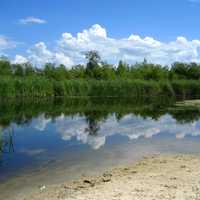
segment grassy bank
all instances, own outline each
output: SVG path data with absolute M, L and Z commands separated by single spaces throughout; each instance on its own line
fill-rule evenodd
M 160 80 L 161 81 L 145 80 L 106 80 L 66 80 L 60 81 L 52 80 L 42 77 L 33 77 L 29 78 L 1 78 L 0 83 L 0 96 L 3 97 L 68 97 L 78 97 L 82 96 L 99 97 L 124 97 L 149 96 L 165 95 L 166 96 L 178 96 L 185 99 L 190 97 L 199 96 L 200 94 L 200 81 L 186 80 L 178 80 L 174 81 Z
M 85 54 L 87 62 L 85 65 L 66 66 L 62 65 L 57 66 L 57 65 L 51 63 L 47 63 L 43 66 L 34 66 L 30 63 L 18 64 L 14 64 L 5 59 L 0 59 L 0 97 L 72 97 L 127 97 L 150 96 L 154 96 L 161 95 L 173 97 L 179 97 L 183 99 L 200 96 L 200 64 L 196 63 L 181 63 L 177 62 L 169 66 L 165 66 L 149 63 L 145 60 L 141 63 L 137 63 L 130 65 L 120 60 L 118 66 L 102 61 L 97 51 L 90 51 Z

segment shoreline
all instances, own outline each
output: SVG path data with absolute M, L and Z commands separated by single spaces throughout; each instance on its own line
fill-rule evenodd
M 196 155 L 157 155 L 146 157 L 132 164 L 108 171 L 99 176 L 89 177 L 83 177 L 76 181 L 69 183 L 62 183 L 62 184 L 42 186 L 35 192 L 27 194 L 25 198 L 21 198 L 20 200 L 65 200 L 97 200 L 101 199 L 110 200 L 145 200 L 176 199 L 195 200 L 200 197 L 200 156 Z

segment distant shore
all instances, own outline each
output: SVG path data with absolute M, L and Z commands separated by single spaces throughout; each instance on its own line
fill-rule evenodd
M 63 183 L 59 185 L 41 186 L 36 193 L 30 194 L 23 200 L 91 200 L 97 200 L 101 199 L 108 200 L 157 200 L 167 199 L 188 200 L 196 200 L 200 198 L 200 156 L 192 155 L 166 155 L 164 156 L 155 156 L 147 157 L 131 165 L 114 169 L 111 171 L 106 172 L 100 176 L 96 177 L 83 177 L 79 180 L 71 183 Z

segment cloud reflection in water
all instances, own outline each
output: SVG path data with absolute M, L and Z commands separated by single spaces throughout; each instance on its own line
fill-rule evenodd
M 169 114 L 164 115 L 157 120 L 154 120 L 150 118 L 143 118 L 139 116 L 131 115 L 127 115 L 122 118 L 119 121 L 114 113 L 104 120 L 88 121 L 86 117 L 78 115 L 71 117 L 62 115 L 55 119 L 55 125 L 56 131 L 60 134 L 62 139 L 68 141 L 74 138 L 84 144 L 88 144 L 92 149 L 98 149 L 104 145 L 107 137 L 112 136 L 117 134 L 119 135 L 128 137 L 131 140 L 135 140 L 142 137 L 147 138 L 151 138 L 156 135 L 163 133 L 166 133 L 175 135 L 177 139 L 181 139 L 187 136 L 199 136 L 200 134 L 199 121 L 191 123 L 180 124 L 173 118 Z M 42 115 L 38 120 L 38 124 L 34 121 L 34 127 L 40 130 L 44 130 L 49 122 L 49 119 L 45 119 Z

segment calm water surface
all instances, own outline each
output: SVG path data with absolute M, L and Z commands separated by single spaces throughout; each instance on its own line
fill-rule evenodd
M 173 106 L 173 102 L 166 100 L 164 102 L 156 100 L 98 99 L 73 99 L 69 100 L 55 100 L 32 102 L 0 103 L 0 191 L 7 192 L 21 189 L 30 186 L 38 187 L 39 185 L 55 183 L 63 181 L 75 179 L 83 175 L 91 175 L 113 167 L 125 164 L 141 158 L 145 155 L 171 153 L 200 153 L 200 109 L 193 107 L 186 107 L 182 108 Z

